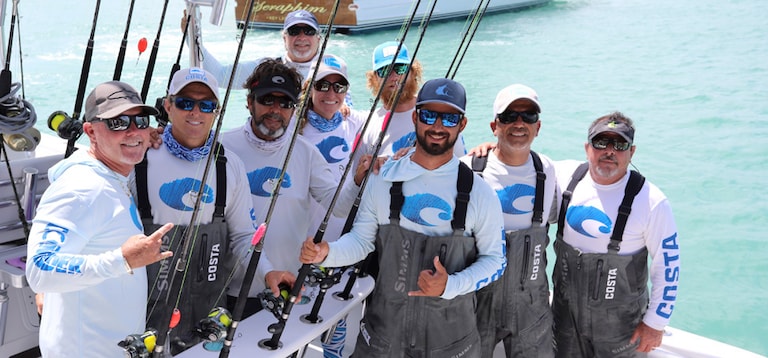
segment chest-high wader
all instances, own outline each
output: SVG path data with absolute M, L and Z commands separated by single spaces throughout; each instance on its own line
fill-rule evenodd
M 621 241 L 634 198 L 643 186 L 645 178 L 636 171 L 631 172 L 606 253 L 584 253 L 565 242 L 563 236 L 566 212 L 575 187 L 588 171 L 588 163 L 584 163 L 575 171 L 567 188 L 563 193 L 562 204 L 559 212 L 557 237 L 554 246 L 557 258 L 553 275 L 554 296 L 553 307 L 558 356 L 578 356 L 587 357 L 608 355 L 633 354 L 635 347 L 628 344 L 629 338 L 641 320 L 649 301 L 647 285 L 648 273 L 646 248 L 633 255 L 618 255 Z
M 399 224 L 401 209 L 403 205 L 402 182 L 393 182 L 390 192 L 390 223 L 379 227 L 375 242 L 381 269 L 361 326 L 354 353 L 355 357 L 407 357 L 411 358 L 480 357 L 479 337 L 475 325 L 475 293 L 464 294 L 448 300 L 437 297 L 409 297 L 407 292 L 420 290 L 417 282 L 420 271 L 434 269 L 433 260 L 437 255 L 449 274 L 460 272 L 478 259 L 474 236 L 464 237 L 466 215 L 473 179 L 472 171 L 462 163 L 459 170 L 457 185 L 458 193 L 452 222 L 453 234 L 444 236 L 429 236 L 401 228 Z
M 184 277 L 178 276 L 174 279 L 185 279 L 178 306 L 181 311 L 181 320 L 170 334 L 171 354 L 175 354 L 201 341 L 194 335 L 194 328 L 198 321 L 206 317 L 212 308 L 225 305 L 224 301 L 217 301 L 226 287 L 226 280 L 230 276 L 235 260 L 231 256 L 231 252 L 225 213 L 227 186 L 226 166 L 227 160 L 224 154 L 224 147 L 217 142 L 211 155 L 216 155 L 216 184 L 215 207 L 210 224 L 192 226 L 176 225 L 172 231 L 163 237 L 162 250 L 171 250 L 176 255 L 182 255 L 183 238 L 188 236 L 193 242 L 187 257 L 189 264 Z M 165 301 L 170 285 L 172 264 L 177 260 L 171 258 L 147 266 L 148 289 L 147 326 L 156 328 L 169 322 L 159 322 L 162 311 L 173 307 L 165 307 Z M 147 160 L 145 155 L 145 160 L 135 166 L 138 206 L 146 236 L 151 234 L 163 224 L 154 224 L 147 190 Z M 168 305 L 175 305 L 178 292 L 172 292 Z M 186 230 L 195 230 L 188 234 Z
M 536 174 L 534 205 L 531 226 L 526 229 L 506 231 L 505 238 L 507 265 L 503 276 L 477 292 L 478 302 L 478 326 L 483 342 L 483 355 L 488 356 L 492 355 L 496 345 L 502 339 L 512 339 L 507 350 L 507 356 L 542 357 L 552 355 L 551 342 L 551 328 L 552 318 L 549 300 L 549 288 L 546 270 L 547 264 L 546 249 L 549 243 L 548 225 L 542 226 L 544 206 L 544 194 L 546 177 L 541 160 L 538 154 L 531 150 L 530 154 Z M 472 170 L 481 175 L 487 163 L 487 157 L 472 157 Z

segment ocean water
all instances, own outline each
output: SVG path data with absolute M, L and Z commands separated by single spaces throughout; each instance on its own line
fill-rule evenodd
M 464 134 L 468 148 L 493 139 L 488 124 L 492 118 L 492 103 L 498 90 L 512 83 L 525 83 L 538 91 L 542 105 L 542 128 L 533 149 L 554 159 L 585 159 L 583 146 L 590 121 L 617 109 L 635 120 L 637 127 L 634 165 L 669 197 L 677 221 L 682 252 L 682 276 L 671 325 L 768 356 L 768 260 L 768 134 L 768 2 L 760 0 L 554 0 L 548 5 L 528 10 L 485 17 L 455 78 L 467 87 L 469 125 Z M 66 2 L 30 0 L 19 2 L 21 41 L 14 37 L 11 66 L 14 81 L 23 81 L 25 98 L 34 104 L 38 117 L 37 129 L 51 134 L 45 120 L 56 109 L 72 113 L 93 18 L 95 1 Z M 130 1 L 103 1 L 94 36 L 94 51 L 85 94 L 99 82 L 111 80 Z M 129 34 L 127 54 L 122 79 L 140 89 L 159 27 L 162 1 L 137 0 Z M 355 108 L 369 109 L 371 96 L 365 88 L 363 72 L 370 68 L 370 53 L 378 43 L 398 37 L 397 29 L 360 35 L 333 35 L 326 51 L 344 57 L 349 65 Z M 464 21 L 430 24 L 417 56 L 424 65 L 426 79 L 444 76 L 462 37 Z M 158 45 L 158 55 L 148 97 L 152 102 L 165 91 L 170 70 L 178 55 L 181 38 L 179 24 L 184 1 L 170 1 Z M 230 1 L 223 26 L 203 25 L 203 42 L 223 62 L 233 62 L 240 32 L 234 25 L 234 1 Z M 281 55 L 282 45 L 279 33 L 272 31 L 248 31 L 242 58 Z M 223 121 L 224 130 L 242 124 L 247 115 L 243 91 L 231 91 Z M 405 41 L 413 52 L 417 42 L 418 32 L 414 27 Z M 140 55 L 136 44 L 143 36 L 149 40 L 149 48 Z M 181 63 L 188 64 L 185 51 Z

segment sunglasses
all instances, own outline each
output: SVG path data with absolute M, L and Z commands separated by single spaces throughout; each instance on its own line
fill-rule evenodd
M 319 80 L 321 81 L 316 81 L 314 85 L 314 89 L 321 92 L 328 92 L 332 88 L 335 93 L 346 93 L 349 87 L 349 83 L 336 82 L 332 82 L 325 80 Z
M 592 147 L 598 150 L 605 150 L 609 144 L 613 144 L 613 149 L 616 151 L 626 151 L 631 147 L 631 143 L 625 141 L 621 139 L 598 138 L 594 138 L 591 142 Z
M 302 31 L 305 35 L 309 36 L 313 36 L 317 34 L 317 30 L 311 27 L 299 26 L 292 26 L 287 29 L 287 31 L 288 35 L 293 36 L 298 36 Z
M 262 105 L 271 107 L 277 102 L 280 108 L 287 109 L 291 109 L 295 107 L 294 101 L 287 97 L 280 97 L 272 95 L 263 95 L 255 99 L 258 103 Z
M 537 122 L 539 119 L 539 114 L 534 112 L 522 112 L 510 111 L 506 111 L 496 115 L 499 122 L 503 124 L 508 124 L 516 122 L 518 117 L 520 117 L 524 123 L 532 124 Z
M 105 123 L 108 129 L 112 131 L 123 131 L 127 130 L 130 126 L 131 122 L 133 121 L 138 129 L 147 129 L 150 125 L 150 117 L 147 115 L 121 115 L 111 118 L 96 118 L 91 121 L 93 122 L 100 121 Z
M 463 114 L 457 113 L 444 113 L 422 109 L 417 110 L 419 120 L 423 123 L 429 125 L 434 125 L 434 124 L 439 116 L 441 119 L 441 124 L 445 127 L 453 127 L 457 126 L 462 118 L 463 118 Z
M 376 70 L 376 75 L 377 73 L 378 77 L 383 78 L 387 77 L 390 73 L 390 67 L 391 66 L 387 65 Z M 393 68 L 394 68 L 394 72 L 398 75 L 403 75 L 408 69 L 408 64 L 395 64 Z
M 212 113 L 216 110 L 218 105 L 217 101 L 213 100 L 196 100 L 188 98 L 182 97 L 175 97 L 174 100 L 175 107 L 181 110 L 186 111 L 192 111 L 196 104 L 202 113 Z

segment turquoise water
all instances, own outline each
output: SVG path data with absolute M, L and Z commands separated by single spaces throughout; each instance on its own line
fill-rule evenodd
M 764 189 L 768 172 L 768 22 L 768 2 L 760 0 L 559 0 L 541 8 L 485 17 L 456 78 L 467 86 L 469 127 L 464 133 L 468 147 L 493 139 L 488 124 L 496 91 L 511 83 L 524 83 L 538 90 L 542 104 L 542 130 L 533 148 L 555 159 L 582 158 L 587 125 L 596 117 L 618 109 L 634 119 L 637 125 L 635 165 L 670 198 L 676 218 L 683 252 L 681 287 L 671 325 L 768 356 L 768 242 L 768 192 Z M 72 111 L 95 2 L 57 2 L 33 0 L 20 2 L 25 95 L 35 106 L 40 117 L 37 127 L 49 133 L 45 121 L 53 110 Z M 130 1 L 103 2 L 94 43 L 94 56 L 87 89 L 111 79 Z M 160 1 L 137 0 L 122 79 L 140 89 L 162 11 Z M 362 73 L 370 67 L 370 52 L 377 43 L 397 37 L 397 30 L 353 36 L 334 35 L 326 51 L 343 56 L 349 62 L 356 108 L 371 108 Z M 464 23 L 459 21 L 430 25 L 418 54 L 428 78 L 444 76 L 459 42 Z M 168 10 L 149 98 L 154 99 L 162 94 L 181 39 L 178 23 L 184 2 L 172 1 Z M 234 26 L 233 0 L 222 28 L 204 25 L 203 36 L 208 48 L 224 62 L 233 61 L 239 32 Z M 248 33 L 243 57 L 280 54 L 282 46 L 278 32 L 254 31 Z M 240 125 L 246 116 L 242 92 L 232 92 L 223 123 L 224 129 Z M 17 52 L 19 43 L 15 38 L 12 69 L 15 82 L 21 78 Z M 150 49 L 139 57 L 136 45 L 140 37 L 149 39 Z M 414 28 L 405 42 L 413 49 L 418 35 Z

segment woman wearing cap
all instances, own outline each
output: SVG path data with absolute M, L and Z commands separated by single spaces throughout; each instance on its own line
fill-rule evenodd
M 327 54 L 320 63 L 316 77 L 312 83 L 305 81 L 302 93 L 309 93 L 310 99 L 308 103 L 309 108 L 300 125 L 300 134 L 319 150 L 334 176 L 334 180 L 339 183 L 352 152 L 355 138 L 367 117 L 367 113 L 361 111 L 345 110 L 346 116 L 342 111 L 349 88 L 346 62 L 338 56 Z M 323 343 L 325 357 L 341 357 L 346 335 L 346 317 L 338 323 L 331 341 L 327 344 Z M 331 215 L 327 224 L 324 239 L 334 241 L 341 235 L 345 219 Z M 323 219 L 327 210 L 317 203 L 313 201 L 313 224 L 307 234 L 313 236 Z M 311 87 L 310 92 L 306 91 L 306 87 Z

